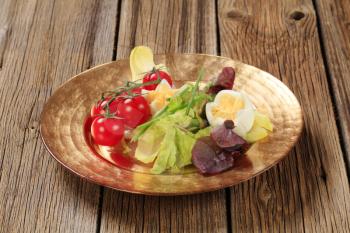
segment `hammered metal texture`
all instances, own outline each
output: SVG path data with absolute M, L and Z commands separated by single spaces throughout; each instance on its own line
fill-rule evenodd
M 228 187 L 249 179 L 272 167 L 285 157 L 298 139 L 302 130 L 303 124 L 301 108 L 295 96 L 283 83 L 271 75 L 254 67 L 223 57 L 195 54 L 167 54 L 155 56 L 156 63 L 163 63 L 168 67 L 175 81 L 175 85 L 180 86 L 183 82 L 196 80 L 198 69 L 204 66 L 206 73 L 206 79 L 216 76 L 224 66 L 233 66 L 236 71 L 236 77 L 234 89 L 246 92 L 259 111 L 268 115 L 274 125 L 274 131 L 265 139 L 253 145 L 244 159 L 239 160 L 234 169 L 212 176 L 204 176 L 194 171 L 181 174 L 169 174 L 155 175 L 129 170 L 122 169 L 98 157 L 91 151 L 84 138 L 83 129 L 83 122 L 92 105 L 99 97 L 101 92 L 108 90 L 121 84 L 130 77 L 129 60 L 121 60 L 102 65 L 86 71 L 74 77 L 58 88 L 45 105 L 41 118 L 40 130 L 44 144 L 55 159 L 72 172 L 95 183 L 115 189 L 135 193 L 140 193 L 154 195 L 177 195 L 204 192 Z

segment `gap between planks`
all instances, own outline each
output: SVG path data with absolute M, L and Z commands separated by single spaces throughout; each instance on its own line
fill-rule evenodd
M 231 194 L 230 187 L 226 188 L 225 189 L 225 193 L 226 211 L 227 231 L 228 233 L 232 232 L 232 219 L 231 206 L 232 208 L 231 199 Z M 216 33 L 217 41 L 216 48 L 218 57 L 219 56 L 221 56 L 221 49 L 220 30 L 219 20 L 218 7 L 218 0 L 215 0 L 215 17 Z
M 315 10 L 316 18 L 316 23 L 317 27 L 320 46 L 323 63 L 324 66 L 327 79 L 328 87 L 331 98 L 333 108 L 332 108 L 335 116 L 335 120 L 338 134 L 342 153 L 343 154 L 343 158 L 346 168 L 347 177 L 350 178 L 350 152 L 346 150 L 345 142 L 345 138 L 343 134 L 341 123 L 341 121 L 339 107 L 335 98 L 335 88 L 332 81 L 331 80 L 331 75 L 329 63 L 330 63 L 326 55 L 327 53 L 325 47 L 325 39 L 324 35 L 325 33 L 322 27 L 320 20 L 321 20 L 319 14 L 319 7 L 317 1 L 318 0 L 312 0 L 313 6 Z
M 113 48 L 112 61 L 115 61 L 116 59 L 117 50 L 117 46 L 119 34 L 120 22 L 121 8 L 122 0 L 120 0 L 118 3 L 116 15 L 116 22 L 115 31 Z M 96 233 L 100 233 L 101 229 L 102 213 L 103 207 L 103 203 L 105 190 L 106 188 L 102 186 L 100 186 L 99 198 L 98 205 L 97 217 L 96 228 Z

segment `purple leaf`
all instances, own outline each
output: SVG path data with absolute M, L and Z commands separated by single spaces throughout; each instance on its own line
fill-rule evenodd
M 224 67 L 219 75 L 213 82 L 213 84 L 209 87 L 208 92 L 210 94 L 217 94 L 219 91 L 224 90 L 231 90 L 233 87 L 235 76 L 235 70 L 231 67 Z
M 218 126 L 212 129 L 210 136 L 211 136 L 212 140 L 216 143 L 218 147 L 222 148 L 227 151 L 240 151 L 245 152 L 245 149 L 248 148 L 248 143 L 242 138 L 233 132 L 235 131 L 231 130 L 234 128 L 234 124 L 232 120 L 226 120 L 223 125 Z
M 198 168 L 201 173 L 206 174 L 213 174 L 221 172 L 226 170 L 232 167 L 234 163 L 234 159 L 231 153 L 223 151 L 221 148 L 217 147 L 210 137 L 204 137 L 197 140 L 192 150 L 192 161 L 194 165 Z

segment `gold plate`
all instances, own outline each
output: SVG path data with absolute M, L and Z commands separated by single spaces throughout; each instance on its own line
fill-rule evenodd
M 85 140 L 83 126 L 85 117 L 89 114 L 92 104 L 96 102 L 102 92 L 118 86 L 131 77 L 129 66 L 129 60 L 120 60 L 99 66 L 86 71 L 72 78 L 58 88 L 45 105 L 41 118 L 40 129 L 43 141 L 48 150 L 55 159 L 72 172 L 95 183 L 115 189 L 135 193 L 154 195 L 179 195 L 211 191 L 234 185 L 251 178 L 272 167 L 285 157 L 298 139 L 302 130 L 303 124 L 301 108 L 295 96 L 283 83 L 271 75 L 259 69 L 228 58 L 215 56 L 196 54 L 168 54 L 155 56 L 156 63 L 163 63 L 168 67 L 176 86 L 180 86 L 184 81 L 195 81 L 200 67 L 205 67 L 206 79 L 216 76 L 224 66 L 233 66 L 236 71 L 236 77 L 234 89 L 246 92 L 259 111 L 268 115 L 274 126 L 274 131 L 265 139 L 253 145 L 244 158 L 238 160 L 233 169 L 216 175 L 204 176 L 198 173 L 193 169 L 189 169 L 182 174 L 168 174 L 154 175 L 138 170 L 120 168 L 95 155 Z

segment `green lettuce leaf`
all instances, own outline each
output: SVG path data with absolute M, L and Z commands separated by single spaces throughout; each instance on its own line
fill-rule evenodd
M 192 157 L 192 149 L 194 145 L 196 140 L 193 135 L 193 134 L 190 133 L 177 128 L 176 127 L 175 145 L 176 143 L 177 151 L 178 151 L 177 156 L 177 163 L 176 161 L 177 168 L 182 168 L 192 163 L 191 161 Z
M 133 132 L 132 142 L 133 141 L 138 141 L 139 139 L 146 131 L 150 126 L 156 123 L 161 119 L 166 118 L 166 117 L 175 113 L 183 109 L 187 106 L 187 104 L 190 99 L 193 86 L 194 85 L 187 84 L 182 87 L 170 100 L 167 106 L 157 114 L 149 121 L 137 127 Z
M 165 129 L 163 124 L 154 124 L 139 138 L 138 143 L 138 145 L 135 152 L 135 158 L 140 161 L 144 163 L 150 163 L 154 161 L 154 160 L 157 156 L 160 149 L 159 144 L 163 139 L 165 135 L 166 129 Z
M 176 146 L 174 142 L 175 138 L 175 134 L 176 135 L 174 130 L 168 130 L 163 140 L 160 145 L 159 150 L 157 154 L 157 157 L 151 171 L 154 174 L 159 174 L 165 171 L 165 170 L 174 166 L 176 161 L 176 156 L 177 150 Z

